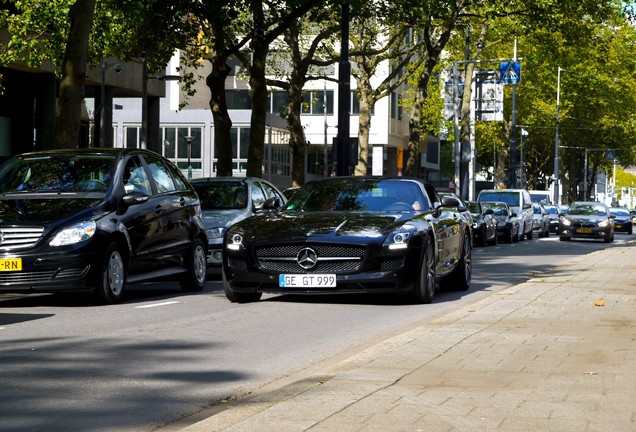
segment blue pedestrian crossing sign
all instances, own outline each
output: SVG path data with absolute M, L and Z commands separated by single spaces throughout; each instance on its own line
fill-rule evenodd
M 520 82 L 521 75 L 520 70 L 520 62 L 502 62 L 500 65 L 500 81 L 504 84 L 516 84 Z

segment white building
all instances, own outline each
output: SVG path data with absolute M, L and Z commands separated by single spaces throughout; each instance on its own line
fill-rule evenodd
M 178 81 L 166 81 L 166 96 L 159 101 L 159 123 L 163 154 L 174 162 L 186 173 L 190 162 L 192 178 L 215 176 L 216 166 L 213 135 L 214 127 L 212 114 L 209 106 L 210 94 L 203 78 L 197 87 L 197 93 L 187 101 L 185 108 L 179 110 L 179 105 L 185 100 Z M 303 112 L 302 119 L 307 140 L 311 144 L 306 163 L 306 179 L 324 176 L 325 145 L 330 156 L 333 142 L 337 134 L 338 84 L 330 81 L 311 81 L 307 88 L 309 103 Z M 375 103 L 373 112 L 369 141 L 369 175 L 396 175 L 398 171 L 398 147 L 405 151 L 408 144 L 408 119 L 398 102 L 398 92 Z M 285 121 L 277 115 L 278 107 L 284 100 L 284 93 L 275 92 L 270 94 L 270 114 L 266 121 L 265 151 L 262 176 L 282 188 L 291 186 L 291 151 L 287 143 L 288 132 Z M 226 80 L 226 91 L 228 107 L 233 124 L 234 148 L 233 152 L 234 176 L 245 175 L 249 141 L 250 119 L 250 102 L 248 82 L 237 77 L 238 65 Z M 141 98 L 115 98 L 113 111 L 114 147 L 136 147 L 140 145 L 141 114 Z M 436 137 L 427 137 L 426 142 L 421 148 L 420 176 L 432 182 L 438 181 L 440 160 L 439 141 Z M 357 101 L 355 95 L 355 80 L 351 78 L 350 132 L 352 137 L 357 137 L 358 131 Z M 167 76 L 176 75 L 179 57 L 177 52 L 165 71 Z M 337 79 L 337 67 L 328 68 L 326 73 Z M 186 137 L 194 137 L 189 153 Z M 204 78 L 210 70 L 204 67 L 199 72 Z M 352 165 L 358 160 L 356 154 L 352 159 Z

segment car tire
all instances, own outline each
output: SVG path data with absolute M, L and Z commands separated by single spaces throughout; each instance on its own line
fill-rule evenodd
M 95 294 L 100 303 L 105 304 L 116 304 L 120 302 L 123 297 L 125 288 L 126 272 L 126 268 L 122 254 L 118 245 L 114 242 L 109 244 L 99 266 L 95 290 Z
M 493 239 L 488 242 L 489 245 L 496 246 L 498 243 L 498 236 L 496 232 L 494 233 Z
M 516 234 L 512 235 L 512 242 L 514 243 L 518 243 L 520 241 L 521 237 L 519 230 L 518 230 Z
M 436 281 L 435 272 L 435 261 L 433 243 L 429 238 L 427 238 L 424 246 L 418 274 L 418 278 L 412 291 L 411 296 L 413 303 L 418 304 L 430 304 L 434 298 Z
M 532 229 L 532 227 L 526 235 L 526 237 L 528 240 L 532 240 L 534 236 L 534 234 Z
M 481 230 L 481 232 L 479 236 L 478 234 L 476 245 L 482 247 L 486 245 L 486 242 L 487 234 L 486 230 Z
M 179 281 L 181 289 L 186 292 L 198 292 L 203 290 L 206 284 L 207 272 L 207 259 L 205 246 L 200 239 L 195 239 L 186 263 L 187 272 L 181 277 Z
M 569 237 L 560 236 L 560 241 L 569 241 L 572 239 Z
M 463 242 L 461 256 L 455 268 L 452 272 L 443 282 L 443 287 L 460 291 L 465 291 L 470 288 L 472 273 L 472 255 L 471 242 L 469 237 L 465 234 Z
M 252 293 L 238 293 L 233 291 L 229 285 L 226 280 L 225 274 L 223 273 L 222 279 L 224 291 L 226 297 L 230 302 L 235 303 L 247 303 L 259 301 L 262 297 L 262 293 L 258 292 Z

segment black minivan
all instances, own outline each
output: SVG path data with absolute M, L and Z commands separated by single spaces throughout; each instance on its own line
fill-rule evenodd
M 177 280 L 184 291 L 201 291 L 206 281 L 207 238 L 203 227 L 199 199 L 193 188 L 174 164 L 154 152 L 138 149 L 91 148 L 85 149 L 51 150 L 21 154 L 10 159 L 0 167 L 0 292 L 37 292 L 92 291 L 103 304 L 118 303 L 122 298 L 126 284 L 154 280 Z

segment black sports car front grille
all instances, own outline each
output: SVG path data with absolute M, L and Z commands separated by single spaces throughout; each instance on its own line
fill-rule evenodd
M 288 273 L 348 273 L 360 270 L 365 251 L 365 247 L 330 245 L 291 245 L 287 246 L 276 246 L 259 248 L 256 252 L 259 268 L 265 271 Z M 303 268 L 298 262 L 297 258 L 300 252 L 309 247 L 316 253 L 318 261 L 315 266 L 309 269 Z

